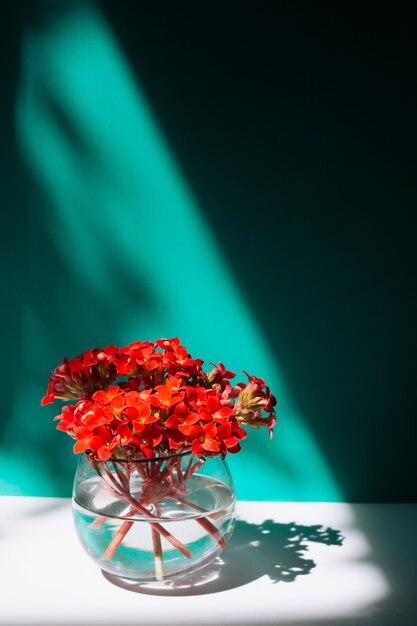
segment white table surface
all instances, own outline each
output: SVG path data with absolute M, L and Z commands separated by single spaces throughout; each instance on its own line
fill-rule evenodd
M 190 580 L 181 580 L 160 589 L 131 584 L 124 588 L 107 579 L 80 547 L 73 525 L 69 499 L 2 496 L 0 500 L 0 624 L 6 626 L 144 626 L 273 625 L 277 624 L 339 626 L 353 625 L 392 626 L 417 626 L 417 505 L 356 505 L 325 503 L 238 502 L 239 519 L 234 535 L 224 554 L 223 562 L 208 566 Z M 330 533 L 330 545 L 312 540 L 317 529 L 312 526 L 329 527 L 345 536 L 342 545 L 336 545 L 338 533 Z

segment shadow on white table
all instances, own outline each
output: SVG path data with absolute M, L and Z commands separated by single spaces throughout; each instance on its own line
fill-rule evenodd
M 69 499 L 2 497 L 0 501 L 0 625 L 5 626 L 209 626 L 279 625 L 308 626 L 415 626 L 417 622 L 416 599 L 417 505 L 355 505 L 322 503 L 239 502 L 239 518 L 233 538 L 222 558 L 194 575 L 171 583 L 140 584 L 130 581 L 123 581 L 102 573 L 83 551 L 77 540 L 73 526 Z
M 156 583 L 140 583 L 119 578 L 102 570 L 105 578 L 120 587 L 132 591 L 164 596 L 199 595 L 222 592 L 243 586 L 255 581 L 265 575 L 274 583 L 295 581 L 298 576 L 310 574 L 316 563 L 308 557 L 309 541 L 331 546 L 342 546 L 344 539 L 340 531 L 316 525 L 307 526 L 294 523 L 278 523 L 271 519 L 258 524 L 252 524 L 240 518 L 236 524 L 233 536 L 224 554 L 209 565 L 191 575 L 170 582 Z

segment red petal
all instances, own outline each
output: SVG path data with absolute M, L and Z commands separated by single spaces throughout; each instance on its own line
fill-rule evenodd
M 185 404 L 181 403 L 180 403 L 175 406 L 174 413 L 174 415 L 180 419 L 184 420 L 188 417 L 189 413 L 189 411 Z
M 129 420 L 134 421 L 132 420 L 137 420 L 138 416 L 138 409 L 133 406 L 128 406 L 125 411 L 124 414 L 126 415 Z
M 117 413 L 120 413 L 123 409 L 125 405 L 125 401 L 123 396 L 121 395 L 117 395 L 112 399 L 111 404 L 113 411 Z
M 220 447 L 218 442 L 216 440 L 212 439 L 206 439 L 202 445 L 203 449 L 208 450 L 206 451 L 218 452 L 220 451 Z
M 174 414 L 170 416 L 166 422 L 166 427 L 170 429 L 173 429 L 177 427 L 179 422 L 175 414 Z
M 108 446 L 102 446 L 98 451 L 98 455 L 101 460 L 104 461 L 108 460 L 111 457 L 112 453 L 112 447 Z
M 161 442 L 163 437 L 161 433 L 160 435 L 153 437 L 152 442 L 153 447 L 156 447 Z
M 149 403 L 142 403 L 138 408 L 138 410 L 140 418 L 148 418 L 151 414 L 151 407 Z
M 189 414 L 186 419 L 185 418 L 184 424 L 188 425 L 192 425 L 196 423 L 201 418 L 200 414 L 196 413 L 189 413 Z
M 227 448 L 232 448 L 238 445 L 240 441 L 240 439 L 236 437 L 232 436 L 228 438 L 223 440 L 223 441 Z
M 154 450 L 151 448 L 142 444 L 141 443 L 140 448 L 144 455 L 148 458 L 152 458 L 155 454 Z
M 74 431 L 75 437 L 79 440 L 85 439 L 91 435 L 90 430 L 86 428 L 83 426 L 75 426 Z
M 224 439 L 231 436 L 232 432 L 232 428 L 231 424 L 228 422 L 218 426 L 217 431 L 218 436 L 222 439 Z
M 196 439 L 195 439 L 192 444 L 192 453 L 195 454 L 199 454 L 204 451 L 203 450 L 201 443 Z
M 181 424 L 177 426 L 179 431 L 193 439 L 198 438 L 204 434 L 204 432 L 200 425 L 193 425 Z
M 130 438 L 132 437 L 132 433 L 127 424 L 121 423 L 117 428 L 116 430 L 116 434 L 123 438 Z
M 217 411 L 215 416 L 216 418 L 218 417 L 222 419 L 226 419 L 230 417 L 233 413 L 233 409 L 227 407 L 223 407 Z
M 113 438 L 113 437 L 108 428 L 104 426 L 102 426 L 97 429 L 96 434 L 100 435 L 106 443 L 107 442 L 111 442 Z
M 80 440 L 75 443 L 73 447 L 73 451 L 75 454 L 83 452 L 90 448 L 87 440 Z
M 144 424 L 151 424 L 156 422 L 159 421 L 159 416 L 155 415 L 151 415 L 145 418 L 142 418 Z
M 204 426 L 204 433 L 206 437 L 212 438 L 216 436 L 217 434 L 217 429 L 214 423 L 210 423 Z
M 96 451 L 105 443 L 102 436 L 97 435 L 93 435 L 86 440 L 88 442 L 90 450 Z
M 217 412 L 220 407 L 220 403 L 219 399 L 215 396 L 208 396 L 206 404 L 206 406 L 209 411 L 213 413 Z
M 212 413 L 211 413 L 205 409 L 199 409 L 198 416 L 200 417 L 198 418 L 208 422 L 213 420 L 213 416 Z

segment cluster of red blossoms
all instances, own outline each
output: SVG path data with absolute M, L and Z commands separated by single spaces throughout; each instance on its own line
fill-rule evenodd
M 208 456 L 239 452 L 240 440 L 247 436 L 241 424 L 256 428 L 265 425 L 271 435 L 276 420 L 274 407 L 277 401 L 263 380 L 247 374 L 248 382 L 234 385 L 230 382 L 236 375 L 220 363 L 207 374 L 202 368 L 204 362 L 200 359 L 193 359 L 177 338 L 133 343 L 121 349 L 111 345 L 102 350 L 97 348 L 83 353 L 72 360 L 65 359 L 54 371 L 50 378 L 46 396 L 42 400 L 43 406 L 56 400 L 77 400 L 76 404 L 67 404 L 55 419 L 59 421 L 57 428 L 70 434 L 75 440 L 74 453 L 86 452 L 95 458 L 104 461 L 110 458 L 150 458 L 191 449 L 195 455 Z

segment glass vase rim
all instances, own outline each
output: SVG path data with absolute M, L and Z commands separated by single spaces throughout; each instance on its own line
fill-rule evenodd
M 161 461 L 174 458 L 178 458 L 189 455 L 198 457 L 206 460 L 207 457 L 205 455 L 197 454 L 193 453 L 191 447 L 190 448 L 184 449 L 180 451 L 173 451 L 165 454 L 161 454 L 150 457 L 146 457 L 144 456 L 135 458 L 135 456 L 125 457 L 120 458 L 116 457 L 110 457 L 104 460 L 100 459 L 96 459 L 90 456 L 89 452 L 84 452 L 84 457 L 88 459 L 91 458 L 96 462 L 99 463 L 115 462 L 124 463 L 132 462 L 137 463 L 143 463 Z

